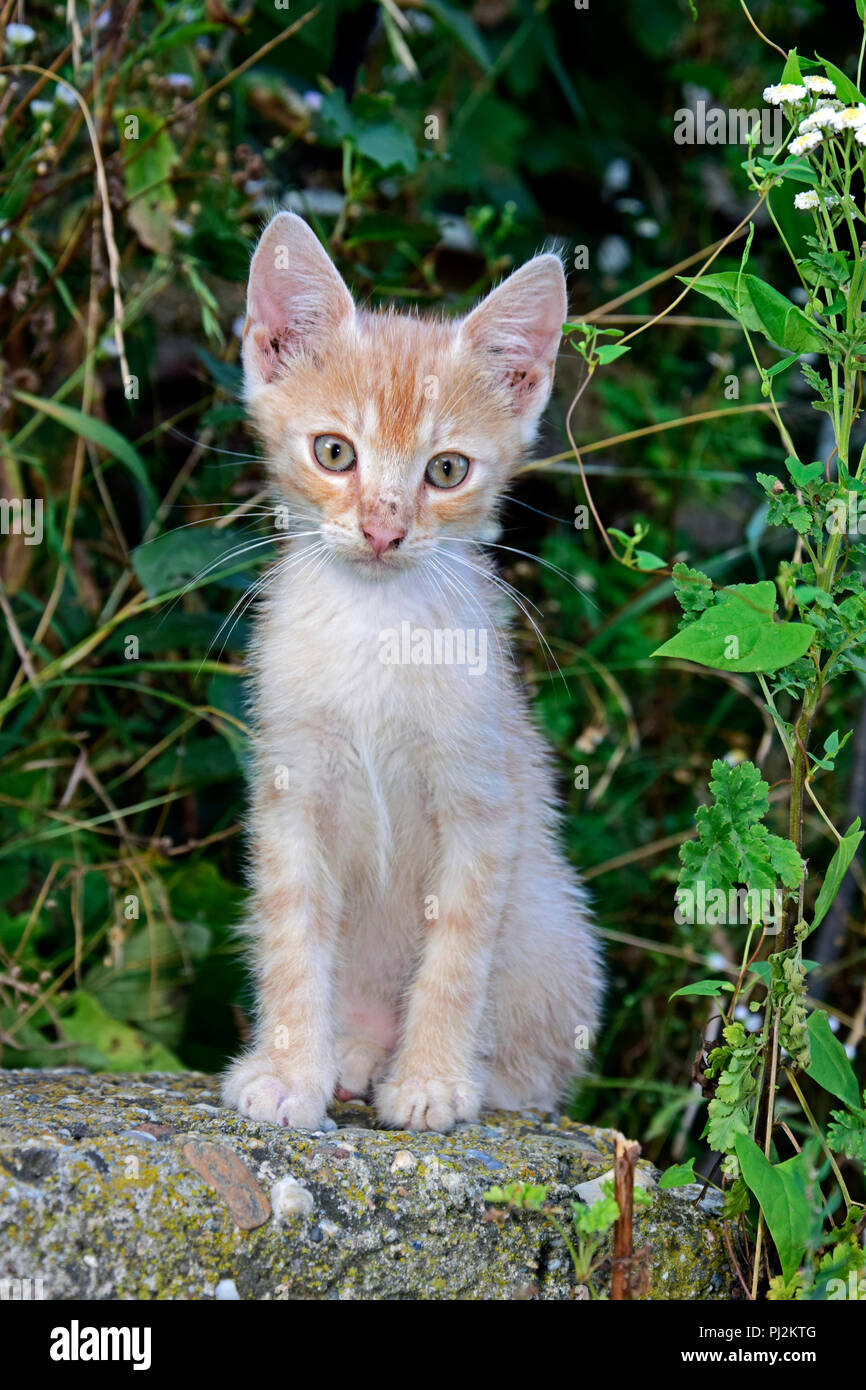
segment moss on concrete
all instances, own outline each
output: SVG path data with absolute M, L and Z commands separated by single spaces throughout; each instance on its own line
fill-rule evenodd
M 578 1185 L 612 1168 L 612 1135 L 559 1117 L 491 1112 L 445 1136 L 378 1130 L 370 1109 L 353 1103 L 333 1107 L 338 1129 L 313 1135 L 255 1123 L 220 1107 L 214 1078 L 200 1074 L 98 1074 L 59 1070 L 0 1072 L 0 1278 L 41 1279 L 46 1299 L 211 1298 L 237 1293 L 240 1298 L 383 1299 L 567 1298 L 573 1296 L 571 1265 L 560 1238 L 538 1214 L 514 1213 L 501 1222 L 488 1219 L 484 1190 L 518 1179 L 550 1185 L 550 1200 L 567 1207 Z M 657 1193 L 652 1209 L 636 1213 L 636 1244 L 650 1244 L 651 1298 L 717 1299 L 730 1297 L 732 1285 L 718 1221 L 695 1203 L 695 1189 Z M 264 1191 L 260 1225 L 244 1230 L 234 1221 L 217 1171 L 210 1181 L 189 1160 L 191 1139 L 220 1146 L 239 1158 Z M 290 1191 L 292 1177 L 312 1198 Z

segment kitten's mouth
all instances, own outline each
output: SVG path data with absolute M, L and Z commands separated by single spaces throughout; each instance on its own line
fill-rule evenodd
M 405 568 L 403 558 L 396 555 L 396 547 L 379 555 L 370 550 L 357 552 L 352 558 L 356 567 L 365 572 L 373 575 L 384 576 L 389 573 L 394 573 Z

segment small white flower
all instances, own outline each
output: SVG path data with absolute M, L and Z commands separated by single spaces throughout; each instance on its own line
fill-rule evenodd
M 303 100 L 309 110 L 317 111 L 321 108 L 323 101 L 323 97 L 321 92 L 314 90 L 309 90 L 303 94 Z
M 72 89 L 68 86 L 64 84 L 58 84 L 55 89 L 55 96 L 60 103 L 69 107 L 77 105 L 77 99 Z
M 171 89 L 180 92 L 191 92 L 193 87 L 193 78 L 188 74 L 180 72 L 173 72 L 168 75 L 166 80 Z
M 637 220 L 634 228 L 636 235 L 645 238 L 654 238 L 659 235 L 660 229 L 658 222 L 655 219 L 644 217 Z
M 35 99 L 30 104 L 30 110 L 33 115 L 38 118 L 44 118 L 50 116 L 53 110 L 53 103 L 47 100 Z
M 800 101 L 806 96 L 806 87 L 798 84 L 785 83 L 768 86 L 763 93 L 764 100 L 773 105 L 779 105 L 783 103 L 792 103 Z
M 830 95 L 834 95 L 836 91 L 836 87 L 832 80 L 825 77 L 815 75 L 804 77 L 803 82 L 808 91 L 817 94 Z
M 857 128 L 854 133 L 855 139 L 860 144 L 866 145 L 866 124 Z
M 794 198 L 794 207 L 798 210 L 812 210 L 817 209 L 820 205 L 817 193 L 813 190 L 801 192 L 796 194 Z
M 799 123 L 798 129 L 801 134 L 818 129 L 822 129 L 832 126 L 836 113 L 835 109 L 827 104 L 818 108 Z
M 814 130 L 800 135 L 790 142 L 789 152 L 797 156 L 807 153 L 823 142 L 822 141 L 823 137 L 820 131 Z
M 14 47 L 24 46 L 34 41 L 36 37 L 36 32 L 30 25 L 19 23 L 11 23 L 6 26 L 6 37 L 10 45 Z
M 631 260 L 631 251 L 627 243 L 622 237 L 615 235 L 609 235 L 604 237 L 599 245 L 597 253 L 597 265 L 603 274 L 616 276 L 625 270 Z
M 832 124 L 834 130 L 841 132 L 853 129 L 855 130 L 866 123 L 866 105 L 860 103 L 856 106 L 847 107 L 835 113 Z

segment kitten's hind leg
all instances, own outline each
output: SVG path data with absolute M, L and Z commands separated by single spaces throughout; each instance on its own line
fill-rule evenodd
M 336 1038 L 336 1054 L 338 1079 L 335 1094 L 338 1099 L 369 1098 L 374 1085 L 383 1075 L 397 1039 L 396 1010 L 383 1003 L 371 1003 L 351 995 L 344 1003 L 342 1009 L 342 1025 Z

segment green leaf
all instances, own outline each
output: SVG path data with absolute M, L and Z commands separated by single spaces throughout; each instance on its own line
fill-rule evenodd
M 744 1180 L 757 1199 L 776 1247 L 786 1282 L 795 1273 L 810 1243 L 814 1221 L 807 1190 L 803 1156 L 799 1154 L 783 1163 L 773 1166 L 749 1135 L 737 1135 L 735 1149 Z
M 773 621 L 776 606 L 774 585 L 770 580 L 755 584 L 739 584 L 720 592 L 714 605 L 652 653 L 653 657 L 666 656 L 689 660 L 710 668 L 743 672 L 773 672 L 792 663 L 805 654 L 816 634 L 809 624 Z
M 374 125 L 359 125 L 355 139 L 358 151 L 383 169 L 398 167 L 410 174 L 416 170 L 418 161 L 416 148 L 408 132 L 392 122 Z
M 658 1189 L 665 1190 L 686 1186 L 697 1180 L 694 1170 L 694 1156 L 684 1164 L 673 1165 L 664 1172 L 658 1182 Z
M 780 80 L 780 84 L 792 84 L 801 85 L 803 81 L 796 48 L 789 50 L 784 68 Z
M 866 1166 L 866 1110 L 858 1108 L 856 1112 L 835 1110 L 831 1112 L 832 1123 L 828 1125 L 827 1136 L 829 1146 L 835 1152 L 842 1153 Z M 866 1094 L 863 1102 L 866 1104 Z
M 74 1056 L 77 1063 L 96 1070 L 121 1071 L 151 1071 L 155 1070 L 178 1071 L 183 1069 L 182 1063 L 163 1045 L 145 1038 L 135 1029 L 111 1016 L 92 995 L 80 989 L 72 997 L 73 1012 L 61 1019 L 61 1029 L 66 1040 L 75 1044 Z
M 684 617 L 680 627 L 686 626 L 714 603 L 714 595 L 712 581 L 706 574 L 699 570 L 690 568 L 680 561 L 674 565 L 672 572 L 672 581 L 675 595 L 684 613 Z
M 823 351 L 826 342 L 805 314 L 776 289 L 755 276 L 744 276 L 752 303 L 759 318 L 766 337 L 778 345 L 796 353 Z
M 634 558 L 637 569 L 643 572 L 649 572 L 665 567 L 665 560 L 651 552 L 640 549 L 634 552 Z
M 685 284 L 719 304 L 748 330 L 761 332 L 769 341 L 795 354 L 825 350 L 826 342 L 816 325 L 795 305 L 770 285 L 755 276 L 734 271 L 693 279 L 678 277 Z
M 799 361 L 799 354 L 795 353 L 790 356 L 779 361 L 769 368 L 764 370 L 764 375 L 769 379 L 773 378 L 786 370 Z
M 836 94 L 837 98 L 848 105 L 856 105 L 863 100 L 862 95 L 854 84 L 844 72 L 833 64 L 817 55 L 816 56 L 823 65 L 826 75 L 836 84 Z
M 751 331 L 762 331 L 762 326 L 760 320 L 752 305 L 747 293 L 741 292 L 738 297 L 738 282 L 748 280 L 748 276 L 741 276 L 737 270 L 710 275 L 706 275 L 698 279 L 681 276 L 677 277 L 681 282 L 717 303 L 733 318 L 740 322 Z
M 172 219 L 176 211 L 177 201 L 170 182 L 173 171 L 181 157 L 158 115 L 139 107 L 124 111 L 118 120 L 121 149 L 128 153 L 123 164 L 124 186 L 128 202 L 127 219 L 143 245 L 158 254 L 169 255 L 172 243 Z M 138 135 L 136 140 L 126 139 L 125 125 L 131 116 L 138 120 Z
M 459 44 L 484 72 L 488 72 L 491 66 L 491 62 L 486 46 L 479 30 L 468 14 L 442 0 L 424 0 L 423 8 L 436 18 L 444 29 L 454 37 Z
M 838 892 L 845 875 L 853 860 L 865 832 L 860 829 L 860 818 L 858 817 L 849 828 L 837 847 L 826 872 L 824 880 L 816 902 L 811 930 L 815 929 L 824 918 Z
M 811 1060 L 806 1072 L 814 1081 L 853 1109 L 858 1109 L 860 1101 L 859 1085 L 842 1043 L 831 1032 L 827 1013 L 822 1010 L 817 1010 L 809 1016 L 807 1023 L 811 1044 Z
M 152 511 L 156 511 L 157 499 L 144 461 L 129 441 L 108 424 L 77 409 L 48 399 L 36 397 L 25 391 L 15 391 L 13 396 L 21 402 L 55 420 L 66 428 L 100 446 L 126 466 L 145 492 Z
M 724 991 L 733 992 L 734 987 L 729 981 L 713 979 L 705 979 L 683 987 L 674 992 L 669 998 L 672 999 L 677 997 L 686 996 L 717 997 Z
M 597 346 L 595 350 L 599 363 L 603 365 L 609 364 L 630 351 L 630 347 L 616 344 L 602 344 Z
M 229 575 L 249 571 L 266 557 L 268 549 L 264 544 L 250 550 L 244 548 L 254 543 L 241 541 L 224 531 L 203 525 L 202 527 L 178 528 L 134 549 L 131 555 L 133 569 L 149 596 L 154 597 L 199 581 L 213 583 L 225 580 Z

